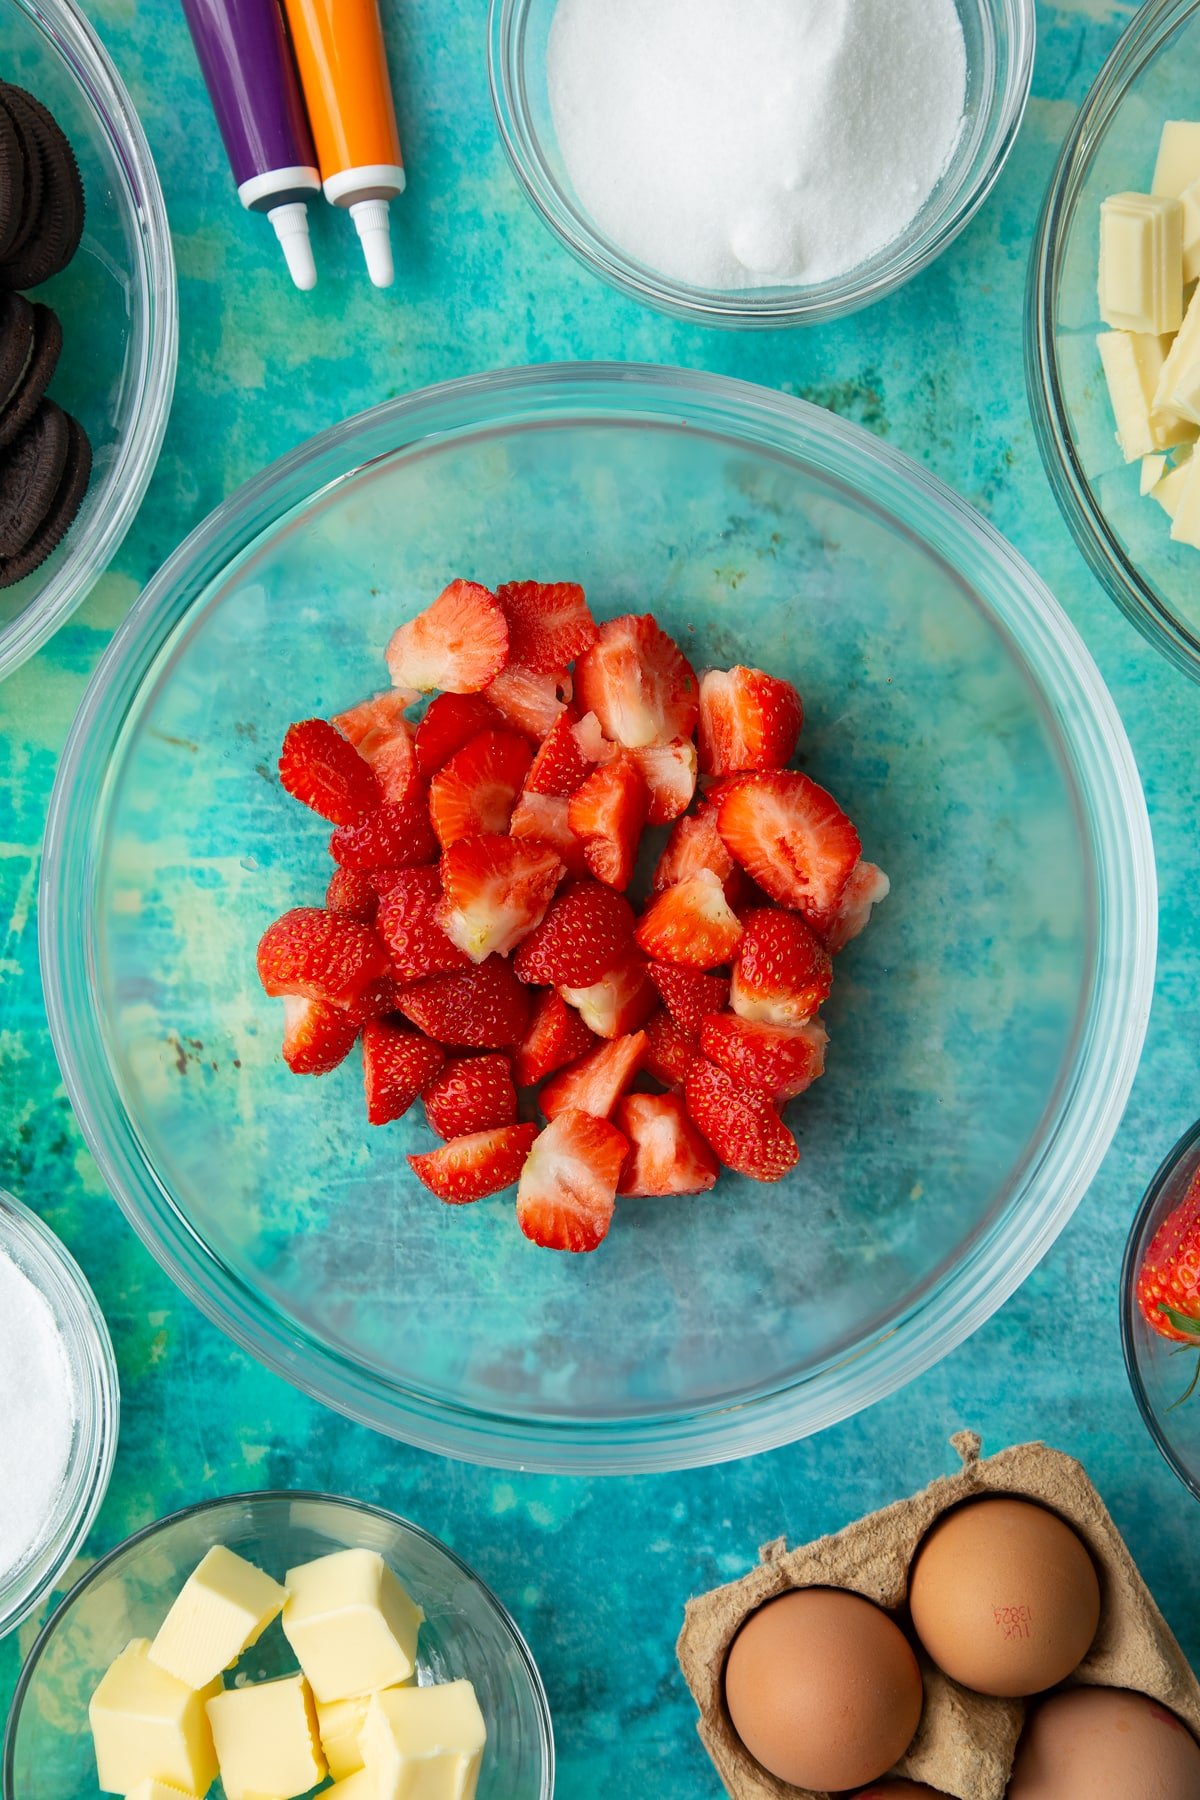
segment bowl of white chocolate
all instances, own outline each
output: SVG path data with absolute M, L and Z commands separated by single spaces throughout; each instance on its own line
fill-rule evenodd
M 1040 448 L 1061 509 L 1092 568 L 1130 619 L 1172 661 L 1200 680 L 1200 370 L 1200 104 L 1195 76 L 1200 64 L 1200 0 L 1147 0 L 1099 75 L 1066 141 L 1048 194 L 1030 268 L 1026 346 L 1027 380 Z
M 550 1800 L 554 1784 L 553 1738 L 545 1694 L 530 1652 L 501 1603 L 453 1553 L 418 1527 L 375 1507 L 315 1493 L 240 1495 L 203 1504 L 152 1525 L 99 1562 L 70 1594 L 42 1632 L 25 1666 L 10 1715 L 3 1765 L 3 1800 L 56 1800 L 98 1792 L 145 1800 L 291 1799 L 317 1792 L 341 1800 Z

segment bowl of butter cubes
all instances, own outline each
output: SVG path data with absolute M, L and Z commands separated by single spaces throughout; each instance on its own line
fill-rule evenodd
M 1139 9 L 1087 97 L 1066 143 L 1048 193 L 1030 268 L 1026 345 L 1027 378 L 1039 444 L 1060 508 L 1093 569 L 1129 618 L 1175 664 L 1200 681 L 1200 295 L 1200 103 L 1195 76 L 1200 64 L 1200 0 L 1150 0 Z
M 553 1737 L 545 1694 L 529 1649 L 498 1599 L 450 1550 L 414 1525 L 374 1507 L 315 1493 L 265 1493 L 210 1501 L 150 1526 L 93 1567 L 52 1617 L 30 1653 L 14 1699 L 4 1751 L 3 1800 L 82 1800 L 98 1792 L 139 1800 L 288 1800 L 316 1793 L 346 1800 L 550 1800 L 554 1783 Z

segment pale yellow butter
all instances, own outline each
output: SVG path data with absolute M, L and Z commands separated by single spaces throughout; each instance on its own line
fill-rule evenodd
M 359 1738 L 371 1699 L 369 1694 L 348 1699 L 316 1704 L 318 1723 L 322 1745 L 331 1776 L 340 1781 L 363 1767 Z
M 1141 464 L 1140 477 L 1140 493 L 1143 497 L 1148 496 L 1167 472 L 1168 466 L 1166 456 L 1161 454 L 1143 456 Z
M 375 1800 L 474 1800 L 488 1732 L 472 1685 L 468 1680 L 432 1686 L 399 1689 L 374 1696 L 360 1740 L 367 1770 L 375 1785 Z
M 1162 130 L 1151 190 L 1153 195 L 1180 198 L 1187 187 L 1200 180 L 1200 122 L 1171 120 L 1165 123 Z
M 99 1787 L 106 1792 L 127 1795 L 149 1780 L 175 1788 L 194 1799 L 206 1795 L 219 1770 L 205 1703 L 219 1691 L 219 1681 L 195 1692 L 149 1660 L 149 1640 L 135 1639 L 115 1659 L 93 1694 L 89 1707 L 89 1719 L 94 1740 Z
M 141 1782 L 126 1796 L 126 1800 L 180 1800 L 186 1791 L 175 1786 L 151 1778 Z
M 206 1685 L 254 1645 L 281 1610 L 287 1597 L 284 1589 L 258 1569 L 223 1546 L 211 1548 L 184 1585 L 153 1642 L 149 1656 L 159 1666 L 194 1689 Z
M 1184 464 L 1179 472 L 1181 476 L 1176 501 L 1172 515 L 1171 536 L 1173 540 L 1200 548 L 1200 457 L 1193 457 Z
M 346 1550 L 287 1572 L 288 1599 L 282 1614 L 283 1630 L 320 1704 L 367 1695 L 409 1680 L 415 1669 L 418 1631 L 424 1615 L 380 1556 L 368 1550 Z
M 1117 439 L 1126 461 L 1132 462 L 1195 437 L 1197 427 L 1180 419 L 1177 414 L 1156 412 L 1154 402 L 1171 344 L 1168 337 L 1112 330 L 1098 335 L 1097 341 L 1117 428 Z
M 376 1800 L 376 1787 L 371 1777 L 363 1768 L 336 1782 L 333 1786 L 322 1793 L 321 1800 Z
M 1114 329 L 1143 334 L 1160 335 L 1178 330 L 1183 313 L 1182 206 L 1177 198 L 1129 193 L 1110 196 L 1101 205 L 1099 302 L 1101 319 Z
M 227 1800 L 291 1800 L 310 1791 L 327 1773 L 325 1759 L 321 1751 L 313 1695 L 303 1674 L 227 1690 L 206 1703 Z

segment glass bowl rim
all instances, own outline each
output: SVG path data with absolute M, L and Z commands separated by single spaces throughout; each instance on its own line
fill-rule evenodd
M 291 452 L 216 508 L 163 565 L 125 618 L 88 686 L 64 749 L 49 807 L 39 895 L 40 954 L 51 1034 L 76 1115 L 108 1186 L 139 1236 L 185 1294 L 245 1350 L 338 1411 L 422 1448 L 494 1466 L 599 1474 L 696 1466 L 781 1445 L 844 1418 L 914 1378 L 976 1329 L 1029 1273 L 1075 1209 L 1113 1136 L 1139 1060 L 1153 985 L 1157 936 L 1155 867 L 1144 797 L 1120 717 L 1085 646 L 1062 609 L 1018 553 L 952 489 L 866 430 L 801 400 L 725 377 L 647 364 L 557 364 L 460 378 L 382 404 L 323 432 Z M 739 1400 L 647 1418 L 532 1420 L 451 1404 L 392 1382 L 383 1393 L 375 1375 L 271 1315 L 243 1279 L 199 1248 L 141 1149 L 140 1137 L 118 1104 L 102 1050 L 90 1055 L 84 1040 L 96 1030 L 88 951 L 71 922 L 85 917 L 96 801 L 128 706 L 164 643 L 196 597 L 264 527 L 379 457 L 482 430 L 541 422 L 654 418 L 676 429 L 716 429 L 756 450 L 802 460 L 819 448 L 824 469 L 852 473 L 859 493 L 864 462 L 884 511 L 932 553 L 984 556 L 993 590 L 989 611 L 1025 628 L 1024 661 L 1051 714 L 1095 847 L 1097 945 L 1087 1014 L 1053 1130 L 1047 1124 L 1023 1179 L 1024 1205 L 1010 1197 L 1000 1220 L 915 1307 L 863 1345 L 789 1384 Z M 1100 1029 L 1099 1016 L 1127 1021 L 1127 1030 Z M 1052 703 L 1056 681 L 1068 697 L 1061 709 Z M 1028 662 L 1031 646 L 1042 659 L 1037 675 Z
M 529 1680 L 541 1733 L 543 1757 L 541 1793 L 530 1800 L 551 1800 L 554 1790 L 556 1755 L 551 1711 L 538 1665 L 520 1628 L 495 1592 L 458 1553 L 422 1526 L 380 1505 L 316 1489 L 263 1489 L 215 1496 L 180 1508 L 140 1528 L 109 1550 L 73 1585 L 41 1629 L 21 1669 L 10 1706 L 5 1734 L 2 1774 L 4 1800 L 15 1800 L 13 1785 L 16 1726 L 36 1672 L 53 1636 L 70 1608 L 120 1558 L 177 1525 L 220 1508 L 280 1502 L 337 1506 L 371 1516 L 425 1541 L 463 1573 L 491 1607 L 510 1638 L 517 1660 Z
M 163 190 L 140 118 L 114 64 L 92 24 L 74 0 L 6 0 L 52 44 L 74 80 L 100 134 L 109 141 L 120 176 L 118 206 L 137 222 L 131 236 L 136 248 L 134 309 L 141 314 L 144 338 L 130 403 L 130 425 L 104 478 L 103 499 L 71 542 L 40 593 L 0 630 L 0 681 L 35 653 L 70 616 L 114 558 L 139 509 L 158 460 L 172 404 L 178 356 L 178 305 L 174 255 Z
M 990 136 L 990 152 L 974 183 L 963 179 L 936 229 L 920 231 L 899 257 L 886 247 L 858 268 L 823 284 L 735 292 L 690 285 L 651 269 L 625 253 L 592 225 L 582 210 L 563 202 L 524 102 L 516 49 L 532 0 L 489 0 L 488 73 L 494 115 L 503 146 L 523 193 L 555 236 L 591 273 L 632 298 L 675 317 L 715 327 L 768 329 L 816 324 L 870 306 L 910 280 L 941 255 L 987 200 L 1007 161 L 1018 134 L 1030 96 L 1037 36 L 1036 0 L 978 0 L 982 6 L 998 6 L 1007 16 L 1012 54 L 1005 89 L 994 88 L 991 102 L 1002 102 Z

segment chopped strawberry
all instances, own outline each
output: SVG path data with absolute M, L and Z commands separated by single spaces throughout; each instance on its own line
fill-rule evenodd
M 335 825 L 349 825 L 374 811 L 383 799 L 373 770 L 360 754 L 334 726 L 324 719 L 314 718 L 291 725 L 284 738 L 279 763 L 280 783 L 293 798 Z
M 399 1009 L 428 1036 L 445 1045 L 500 1050 L 521 1041 L 528 1027 L 530 1005 L 528 991 L 517 979 L 508 960 L 495 955 L 480 965 L 427 978 L 403 989 Z
M 570 674 L 564 669 L 548 672 L 537 672 L 512 661 L 489 685 L 485 696 L 510 727 L 540 743 L 564 714 L 572 696 L 573 686 Z
M 404 985 L 391 976 L 385 976 L 368 984 L 346 1010 L 347 1017 L 361 1026 L 368 1020 L 399 1012 Z
M 861 860 L 855 865 L 832 919 L 817 921 L 825 947 L 835 955 L 865 930 L 875 906 L 885 899 L 890 891 L 890 880 L 882 870 L 872 863 Z
M 580 1060 L 552 1076 L 540 1093 L 539 1104 L 546 1118 L 552 1120 L 562 1112 L 576 1110 L 598 1117 L 609 1117 L 621 1096 L 628 1088 L 643 1065 L 648 1048 L 648 1041 L 643 1030 L 598 1045 Z
M 450 1059 L 424 1090 L 423 1098 L 426 1115 L 431 1128 L 445 1140 L 514 1125 L 518 1122 L 517 1099 L 510 1059 L 501 1053 Z
M 373 866 L 361 872 L 381 899 L 387 895 L 403 878 L 414 872 L 404 867 Z
M 286 994 L 283 999 L 284 1015 L 283 1056 L 288 1067 L 295 1075 L 321 1075 L 329 1072 L 345 1060 L 359 1035 L 360 1023 L 345 1010 L 321 1000 Z
M 394 686 L 423 693 L 438 690 L 460 694 L 476 693 L 485 688 L 504 667 L 509 655 L 508 625 L 495 596 L 479 584 L 459 579 L 452 582 L 430 606 L 395 632 L 388 646 L 387 663 Z
M 803 723 L 803 708 L 798 694 L 790 683 L 742 665 L 726 671 L 710 670 L 701 678 L 699 694 L 699 766 L 706 775 L 720 776 L 741 771 L 783 769 L 792 758 Z
M 567 797 L 573 795 L 592 772 L 597 759 L 587 755 L 583 747 L 579 723 L 564 712 L 558 715 L 536 754 L 526 782 L 526 793 Z
M 655 896 L 641 920 L 636 931 L 637 944 L 651 957 L 660 962 L 680 964 L 703 971 L 732 961 L 742 935 L 741 923 L 728 904 L 720 878 L 709 871 L 703 871 Z
M 664 1006 L 653 1014 L 644 1026 L 648 1046 L 644 1065 L 647 1073 L 669 1088 L 682 1088 L 689 1070 L 699 1055 L 698 1040 L 681 1027 Z
M 655 825 L 670 823 L 685 813 L 695 793 L 697 778 L 697 754 L 695 744 L 689 739 L 679 738 L 668 744 L 644 746 L 629 752 L 639 767 L 649 795 L 648 824 Z
M 289 995 L 325 1001 L 334 1006 L 349 1007 L 370 983 L 390 972 L 386 947 L 371 928 L 337 913 L 319 908 L 299 908 L 289 911 L 267 928 L 258 945 L 257 968 L 265 992 L 273 996 Z
M 578 988 L 560 984 L 559 991 L 568 1004 L 574 1006 L 589 1029 L 602 1038 L 612 1039 L 638 1030 L 656 1009 L 658 995 L 647 975 L 645 962 L 635 956 L 607 972 L 596 982 Z
M 671 1016 L 686 1033 L 697 1040 L 702 1022 L 707 1016 L 725 1011 L 729 1002 L 730 982 L 726 979 L 683 966 L 650 962 L 647 970 Z
M 366 874 L 360 871 L 336 867 L 328 884 L 325 903 L 326 909 L 367 925 L 374 924 L 378 910 L 379 898 L 374 886 Z
M 773 900 L 803 912 L 814 925 L 835 913 L 862 850 L 857 831 L 832 797 L 802 773 L 785 772 L 741 777 L 724 790 L 719 801 L 719 831 L 737 861 Z
M 704 1020 L 699 1037 L 703 1054 L 733 1077 L 739 1088 L 752 1088 L 780 1103 L 804 1093 L 824 1072 L 828 1036 L 820 1020 L 811 1020 L 792 1029 L 752 1022 L 727 1012 Z
M 416 731 L 414 748 L 417 764 L 424 779 L 429 782 L 454 754 L 482 732 L 503 728 L 503 719 L 481 694 L 464 695 L 445 693 L 436 696 L 430 703 Z
M 506 832 L 516 800 L 532 761 L 527 741 L 509 730 L 481 732 L 451 757 L 430 783 L 429 805 L 433 828 L 443 848 L 461 839 Z
M 538 1136 L 521 1173 L 516 1204 L 518 1221 L 525 1236 L 543 1247 L 574 1252 L 593 1251 L 606 1236 L 613 1217 L 617 1185 L 628 1148 L 626 1138 L 607 1121 L 576 1111 L 565 1111 Z
M 513 1185 L 520 1177 L 530 1151 L 539 1134 L 537 1126 L 531 1123 L 512 1125 L 459 1137 L 432 1152 L 407 1157 L 409 1164 L 420 1181 L 442 1201 L 453 1204 L 465 1204 L 477 1201 Z
M 607 738 L 631 748 L 691 737 L 697 724 L 699 704 L 697 677 L 679 648 L 650 615 L 625 615 L 602 624 L 597 641 L 576 663 L 576 689 L 581 710 L 594 711 Z
M 423 867 L 400 872 L 379 906 L 376 928 L 387 946 L 396 977 L 403 982 L 418 981 L 426 977 L 465 967 L 470 959 L 448 938 L 439 920 L 443 894 L 440 871 L 435 867 Z
M 828 997 L 832 986 L 832 959 L 816 934 L 800 915 L 773 907 L 753 909 L 744 916 L 744 930 L 733 972 L 730 1000 L 733 1009 L 742 1019 L 782 1027 L 797 1027 L 813 1016 Z
M 405 716 L 406 695 L 401 691 L 393 690 L 379 695 L 336 717 L 333 722 L 372 767 L 384 802 L 403 802 L 420 780 L 415 757 L 413 728 Z
M 619 1182 L 618 1194 L 633 1196 L 689 1195 L 711 1190 L 718 1179 L 719 1163 L 689 1117 L 682 1101 L 674 1095 L 628 1094 L 618 1102 L 614 1122 L 630 1144 Z
M 440 871 L 445 900 L 439 919 L 447 935 L 476 964 L 493 954 L 508 956 L 542 920 L 566 869 L 552 847 L 538 840 L 486 834 L 452 843 L 443 854 Z
M 428 1039 L 401 1026 L 377 1018 L 367 1021 L 362 1030 L 363 1069 L 368 1121 L 371 1125 L 383 1125 L 402 1117 L 443 1065 L 445 1057 L 440 1047 Z
M 509 825 L 510 835 L 515 838 L 538 839 L 554 848 L 569 873 L 575 877 L 586 876 L 588 869 L 583 845 L 569 827 L 569 802 L 567 798 L 530 792 L 527 787 L 518 800 Z
M 575 660 L 595 642 L 598 634 L 582 588 L 574 583 L 544 583 L 525 581 L 502 585 L 495 595 L 508 621 L 511 661 L 540 672 L 554 670 Z
M 331 835 L 329 851 L 339 865 L 353 869 L 402 868 L 426 863 L 437 854 L 438 847 L 429 822 L 427 797 L 423 789 L 414 789 L 404 801 L 385 804 L 357 824 L 337 826 Z
M 650 799 L 635 761 L 624 753 L 595 771 L 569 800 L 568 826 L 583 843 L 588 866 L 597 879 L 616 889 L 624 890 L 631 880 Z
M 730 878 L 740 873 L 728 848 L 721 837 L 717 826 L 718 810 L 715 804 L 705 801 L 695 813 L 679 819 L 674 826 L 652 877 L 652 891 L 656 893 L 704 870 L 709 870 L 723 880 L 731 905 L 735 903 L 735 896 L 730 891 Z
M 572 884 L 555 898 L 540 925 L 527 937 L 514 958 L 514 970 L 525 983 L 580 988 L 590 986 L 617 965 L 626 961 L 634 952 L 634 914 L 627 899 L 594 881 L 586 880 Z
M 405 715 L 408 702 L 402 691 L 391 689 L 377 694 L 349 709 L 334 716 L 332 722 L 337 729 L 356 749 L 369 751 L 377 743 L 385 740 L 408 723 Z
M 770 1182 L 781 1180 L 799 1160 L 799 1150 L 794 1138 L 769 1100 L 741 1086 L 724 1070 L 698 1056 L 685 1078 L 685 1096 L 688 1113 L 722 1163 L 733 1171 L 756 1180 Z
M 575 1010 L 552 988 L 541 993 L 535 1005 L 527 1032 L 516 1053 L 515 1078 L 520 1087 L 533 1086 L 558 1069 L 582 1056 L 595 1045 L 596 1039 Z

